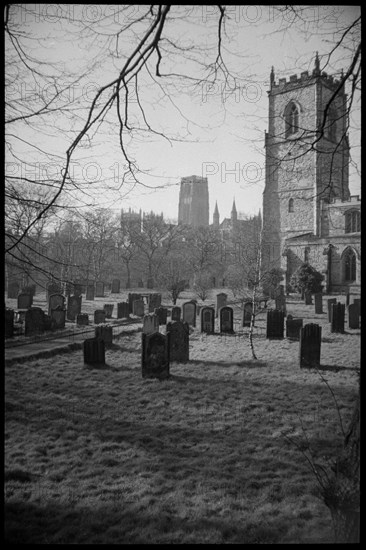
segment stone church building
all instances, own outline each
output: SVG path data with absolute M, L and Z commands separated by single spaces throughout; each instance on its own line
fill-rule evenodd
M 345 91 L 339 80 L 320 71 L 319 59 L 316 55 L 313 71 L 280 79 L 276 82 L 273 68 L 270 76 L 269 105 L 269 123 L 265 138 L 266 171 L 263 198 L 262 270 L 283 268 L 287 285 L 295 270 L 305 261 L 324 274 L 324 290 L 328 293 L 336 293 L 344 291 L 360 292 L 361 245 L 360 240 L 361 204 L 359 196 L 351 196 L 349 189 L 349 169 L 350 155 L 347 131 L 348 125 L 347 104 Z

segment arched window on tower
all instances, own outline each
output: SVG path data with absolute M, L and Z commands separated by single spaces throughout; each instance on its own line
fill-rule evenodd
M 360 232 L 361 220 L 360 216 L 360 212 L 357 210 L 352 210 L 345 213 L 345 233 L 347 233 Z
M 350 248 L 347 248 L 344 253 L 343 255 L 344 277 L 345 282 L 354 282 L 356 279 L 356 255 L 354 251 Z
M 286 137 L 296 133 L 299 129 L 299 108 L 294 102 L 290 102 L 286 109 L 285 119 L 286 123 Z
M 292 198 L 289 199 L 288 207 L 288 211 L 289 213 L 293 213 L 294 211 L 294 199 Z

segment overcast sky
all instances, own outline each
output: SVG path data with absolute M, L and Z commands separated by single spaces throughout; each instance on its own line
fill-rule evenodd
M 146 174 L 140 177 L 146 187 L 127 182 L 121 187 L 117 184 L 126 164 L 118 148 L 118 124 L 111 122 L 82 143 L 75 155 L 73 168 L 76 174 L 90 180 L 90 199 L 100 206 L 162 211 L 167 218 L 177 219 L 180 177 L 194 175 L 209 177 L 210 221 L 217 200 L 221 218 L 229 217 L 234 196 L 238 212 L 256 214 L 262 207 L 262 194 L 264 186 L 264 132 L 268 127 L 268 103 L 269 75 L 273 64 L 276 79 L 313 69 L 315 51 L 319 52 L 322 68 L 327 62 L 327 53 L 331 50 L 343 27 L 355 20 L 361 10 L 356 6 L 309 6 L 304 19 L 291 24 L 290 16 L 280 19 L 270 6 L 228 6 L 229 15 L 223 40 L 223 59 L 234 75 L 237 88 L 235 92 L 222 82 L 210 88 L 205 84 L 189 90 L 178 81 L 166 96 L 142 78 L 139 87 L 150 125 L 170 137 L 180 136 L 184 141 L 170 141 L 158 135 L 146 135 L 131 140 L 126 137 L 129 154 Z M 75 93 L 85 93 L 89 102 L 98 86 L 108 83 L 118 75 L 124 57 L 133 46 L 133 38 L 120 36 L 121 55 L 112 55 L 103 48 L 108 36 L 112 36 L 121 25 L 141 15 L 147 6 L 131 5 L 122 16 L 116 13 L 117 6 L 100 5 L 90 6 L 39 4 L 25 14 L 19 10 L 19 22 L 39 38 L 34 50 L 45 62 L 62 63 L 66 72 L 81 74 L 88 70 L 81 82 L 75 85 Z M 205 63 L 212 63 L 216 58 L 218 9 L 214 6 L 174 6 L 171 11 L 172 18 L 166 25 L 165 36 L 190 48 L 197 45 L 205 50 Z M 67 129 L 75 130 L 75 123 L 68 117 L 58 124 L 62 131 L 48 133 L 47 141 L 61 157 L 75 135 Z M 351 151 L 356 162 L 360 157 L 359 110 L 356 102 L 350 133 Z M 344 49 L 335 52 L 326 68 L 327 74 L 338 73 L 350 62 Z M 352 165 L 350 171 L 351 194 L 360 194 L 360 177 Z M 100 30 L 98 37 L 86 31 L 80 32 L 79 18 Z M 181 60 L 180 71 L 189 70 L 197 77 L 197 67 L 186 60 Z M 97 178 L 110 182 L 111 193 L 98 189 Z M 162 58 L 161 71 L 172 71 L 171 60 Z M 130 96 L 132 123 L 137 100 Z

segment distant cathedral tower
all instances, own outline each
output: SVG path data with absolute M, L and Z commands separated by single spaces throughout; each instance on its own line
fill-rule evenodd
M 195 227 L 204 226 L 209 226 L 209 205 L 208 182 L 207 178 L 197 176 L 193 175 L 193 176 L 181 178 L 179 201 L 178 223 L 188 225 Z
M 269 126 L 265 136 L 266 167 L 263 200 L 262 267 L 284 267 L 286 260 L 284 256 L 286 239 L 307 235 L 320 237 L 323 220 L 322 215 L 325 206 L 335 199 L 348 200 L 350 195 L 348 171 L 349 161 L 349 149 L 347 131 L 346 95 L 343 86 L 337 93 L 331 102 L 330 100 L 341 83 L 320 70 L 318 54 L 316 54 L 314 68 L 311 74 L 306 71 L 299 76 L 293 75 L 287 80 L 281 77 L 276 84 L 273 66 L 270 76 L 269 105 Z

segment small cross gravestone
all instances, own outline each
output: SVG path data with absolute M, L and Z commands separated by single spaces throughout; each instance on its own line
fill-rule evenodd
M 170 361 L 175 361 L 184 363 L 189 361 L 189 324 L 179 321 L 174 322 L 169 322 L 167 325 L 167 334 L 169 334 L 169 347 Z
M 104 304 L 103 308 L 105 312 L 105 315 L 107 319 L 112 317 L 114 306 L 114 304 Z
M 98 281 L 96 282 L 95 291 L 95 297 L 104 297 L 104 284 L 102 281 Z
M 216 317 L 218 317 L 219 312 L 221 308 L 227 305 L 227 294 L 225 293 L 220 293 L 216 295 Z
M 76 324 L 79 326 L 85 326 L 89 325 L 89 318 L 88 314 L 84 313 L 81 313 L 76 316 Z
M 117 303 L 117 317 L 118 319 L 123 318 L 129 318 L 130 311 L 128 302 L 119 302 L 121 303 Z
M 133 302 L 133 315 L 141 317 L 143 317 L 144 313 L 145 313 L 144 300 L 142 299 L 138 299 Z
M 155 308 L 154 312 L 158 317 L 159 321 L 159 325 L 165 325 L 167 321 L 167 315 L 168 311 L 167 308 L 166 308 L 160 306 L 159 308 Z
M 118 279 L 113 279 L 112 282 L 111 293 L 119 293 L 120 291 L 120 280 Z
M 331 322 L 332 316 L 332 305 L 337 303 L 337 302 L 336 298 L 332 298 L 327 300 L 328 310 L 328 321 Z
M 44 313 L 42 309 L 38 307 L 30 307 L 25 314 L 25 336 L 28 336 L 44 332 Z
M 348 316 L 349 328 L 352 329 L 359 329 L 359 314 L 360 312 L 358 303 L 354 303 L 349 305 L 348 310 Z
M 102 310 L 95 310 L 94 313 L 94 324 L 98 324 L 105 323 L 106 315 L 104 309 Z
M 266 337 L 269 339 L 282 339 L 284 336 L 284 312 L 276 310 L 267 310 L 267 316 Z
M 149 314 L 144 316 L 143 321 L 143 333 L 146 334 L 150 334 L 155 332 L 159 332 L 159 320 L 157 315 L 155 314 Z
M 322 293 L 316 293 L 314 294 L 315 306 L 315 314 L 322 314 L 323 312 L 323 297 Z
M 142 333 L 142 378 L 152 378 L 165 379 L 169 377 L 169 367 L 170 360 L 169 356 L 170 342 L 170 336 L 169 332 L 165 335 L 157 332 L 152 334 L 146 334 Z
M 196 325 L 196 305 L 194 302 L 190 301 L 191 302 L 185 302 L 182 307 L 183 313 L 183 321 L 189 323 L 187 324 L 195 327 Z
M 98 338 L 92 338 L 86 339 L 83 343 L 83 348 L 84 364 L 96 364 L 105 365 L 105 344 L 103 340 Z
M 242 326 L 245 327 L 249 327 L 251 323 L 252 314 L 253 308 L 252 302 L 246 302 L 244 305 L 243 311 Z
M 181 319 L 181 308 L 178 306 L 174 306 L 172 309 L 171 316 L 171 320 L 174 321 L 180 321 Z
M 208 334 L 216 332 L 215 331 L 215 310 L 213 307 L 207 306 L 203 306 L 200 312 L 201 332 L 208 333 Z
M 5 338 L 12 338 L 14 335 L 14 310 L 10 309 L 11 308 L 6 308 L 5 311 Z
M 33 302 L 33 296 L 30 294 L 20 293 L 17 298 L 17 309 L 26 309 L 31 307 Z
M 345 304 L 339 302 L 336 304 L 332 304 L 331 328 L 331 332 L 334 333 L 344 333 L 345 308 Z
M 304 326 L 300 331 L 299 360 L 300 368 L 306 367 L 309 368 L 317 368 L 320 366 L 321 344 L 321 334 L 322 330 L 319 325 L 310 323 Z
M 93 301 L 95 297 L 95 289 L 94 284 L 88 284 L 86 288 L 86 298 L 84 298 L 88 301 Z
M 68 297 L 67 306 L 67 319 L 71 321 L 75 321 L 78 314 L 81 313 L 81 308 L 82 298 L 81 296 L 77 296 L 73 295 L 75 296 L 70 296 Z
M 11 299 L 16 299 L 18 295 L 20 287 L 19 283 L 16 281 L 9 281 L 8 286 L 8 298 Z
M 223 333 L 230 333 L 232 334 L 234 332 L 233 327 L 233 308 L 228 306 L 225 306 L 220 309 L 219 313 L 220 325 L 220 332 Z
M 290 315 L 288 315 L 286 321 L 286 336 L 288 339 L 295 340 L 299 340 L 300 338 L 300 331 L 303 326 L 303 319 L 295 319 Z

